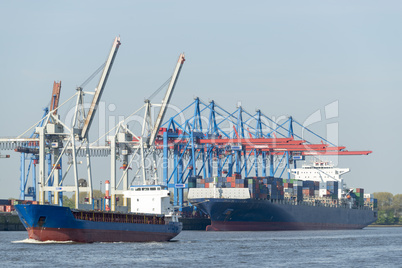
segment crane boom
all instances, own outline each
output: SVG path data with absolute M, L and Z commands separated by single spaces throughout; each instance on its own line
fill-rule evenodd
M 183 64 L 185 60 L 184 53 L 181 53 L 179 57 L 178 61 L 171 80 L 162 103 L 158 116 L 154 125 L 154 127 L 148 140 L 148 146 L 152 146 L 155 142 L 156 136 L 161 125 L 164 117 L 174 89 L 181 70 Z
M 54 81 L 52 96 L 50 106 L 50 111 L 52 111 L 58 108 L 59 101 L 61 88 L 61 81 L 58 83 L 57 83 Z M 55 115 L 57 114 L 57 110 L 52 113 Z
M 85 138 L 87 135 L 93 120 L 98 105 L 105 86 L 109 75 L 116 55 L 119 47 L 121 43 L 120 42 L 120 37 L 116 37 L 114 41 L 106 63 L 104 68 L 100 79 L 94 95 L 90 108 L 86 117 L 84 125 L 81 134 L 81 138 Z

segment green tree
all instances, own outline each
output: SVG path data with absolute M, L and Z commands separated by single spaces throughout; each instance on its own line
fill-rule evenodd
M 378 204 L 378 219 L 375 224 L 388 225 L 399 224 L 401 219 L 400 215 L 402 212 L 402 194 L 398 194 L 394 196 L 392 193 L 386 192 L 378 192 L 373 194 L 377 200 Z
M 96 200 L 96 199 L 100 199 L 105 197 L 105 194 L 102 192 L 98 190 L 93 190 L 93 198 Z M 85 198 L 86 198 L 90 195 L 86 192 L 80 192 L 79 195 L 79 200 L 80 204 L 86 203 L 85 202 Z M 69 200 L 66 199 L 68 205 L 64 205 L 67 206 L 68 206 L 72 208 L 75 208 L 75 192 Z M 123 206 L 123 195 L 119 195 L 121 194 L 115 196 L 118 198 L 118 201 L 116 201 L 116 206 Z M 72 201 L 72 206 L 71 204 Z M 95 202 L 96 205 L 96 201 Z
M 377 192 L 372 194 L 375 196 L 373 197 L 377 199 L 378 205 L 378 210 L 388 210 L 392 209 L 393 194 L 388 192 Z
M 85 198 L 89 197 L 89 193 L 85 192 L 80 192 L 79 195 L 79 203 L 85 203 Z M 103 198 L 105 197 L 103 193 L 101 191 L 97 190 L 93 190 L 93 198 L 95 199 L 99 198 Z M 75 204 L 75 193 L 74 193 L 71 198 Z
M 75 204 L 74 199 L 70 198 L 65 195 L 63 195 L 63 206 L 73 208 L 75 208 Z
M 400 217 L 402 213 L 402 194 L 397 194 L 393 196 L 392 206 L 395 215 Z

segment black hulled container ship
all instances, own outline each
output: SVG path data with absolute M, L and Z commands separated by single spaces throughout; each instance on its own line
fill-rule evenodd
M 305 165 L 301 168 L 292 170 L 295 179 L 287 180 L 271 177 L 257 177 L 242 179 L 239 174 L 225 178 L 200 179 L 196 178 L 196 187 L 189 190 L 189 201 L 211 217 L 211 225 L 207 226 L 207 231 L 265 231 L 288 230 L 320 230 L 343 229 L 362 229 L 377 220 L 376 204 L 375 199 L 365 199 L 363 188 L 348 189 L 340 176 L 350 170 L 336 168 L 328 162 L 316 161 L 311 166 Z

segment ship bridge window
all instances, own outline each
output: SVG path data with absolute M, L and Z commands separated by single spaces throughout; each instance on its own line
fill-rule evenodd
M 150 189 L 148 188 L 142 188 L 142 191 L 148 191 Z
M 156 190 L 156 188 L 155 187 L 151 187 L 150 190 Z
M 159 187 L 157 187 L 157 190 L 161 190 L 161 188 Z
M 135 188 L 135 191 L 141 191 L 141 188 Z

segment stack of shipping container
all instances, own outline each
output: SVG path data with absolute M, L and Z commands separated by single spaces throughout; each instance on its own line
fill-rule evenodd
M 364 205 L 367 206 L 368 206 L 372 208 L 377 209 L 378 205 L 377 199 L 374 198 L 373 194 L 364 194 Z
M 288 180 L 286 179 L 271 177 L 249 177 L 242 179 L 240 174 L 236 173 L 231 176 L 225 177 L 213 177 L 204 179 L 200 176 L 188 178 L 188 188 L 211 188 L 215 187 L 220 188 L 249 188 L 251 198 L 260 199 L 270 199 L 283 200 L 283 199 L 299 201 L 303 201 L 303 199 L 320 198 L 324 198 L 336 200 L 340 197 L 338 195 L 339 185 L 337 181 L 318 182 L 319 181 L 301 181 L 293 179 Z M 355 188 L 351 194 L 352 198 L 355 198 L 357 206 L 369 206 L 373 208 L 377 208 L 377 200 L 371 195 L 364 195 L 364 189 L 360 188 Z
M 4 199 L 3 199 L 0 199 L 0 212 L 11 212 L 15 210 L 14 205 L 21 204 L 38 204 L 38 202 L 37 201 L 23 200 Z
M 356 197 L 355 196 L 356 200 L 356 205 L 359 206 L 364 206 L 364 189 L 362 188 L 356 188 L 353 190 L 353 194 L 354 193 Z
M 338 181 L 328 181 L 327 184 L 327 195 L 328 195 L 333 199 L 338 199 Z

